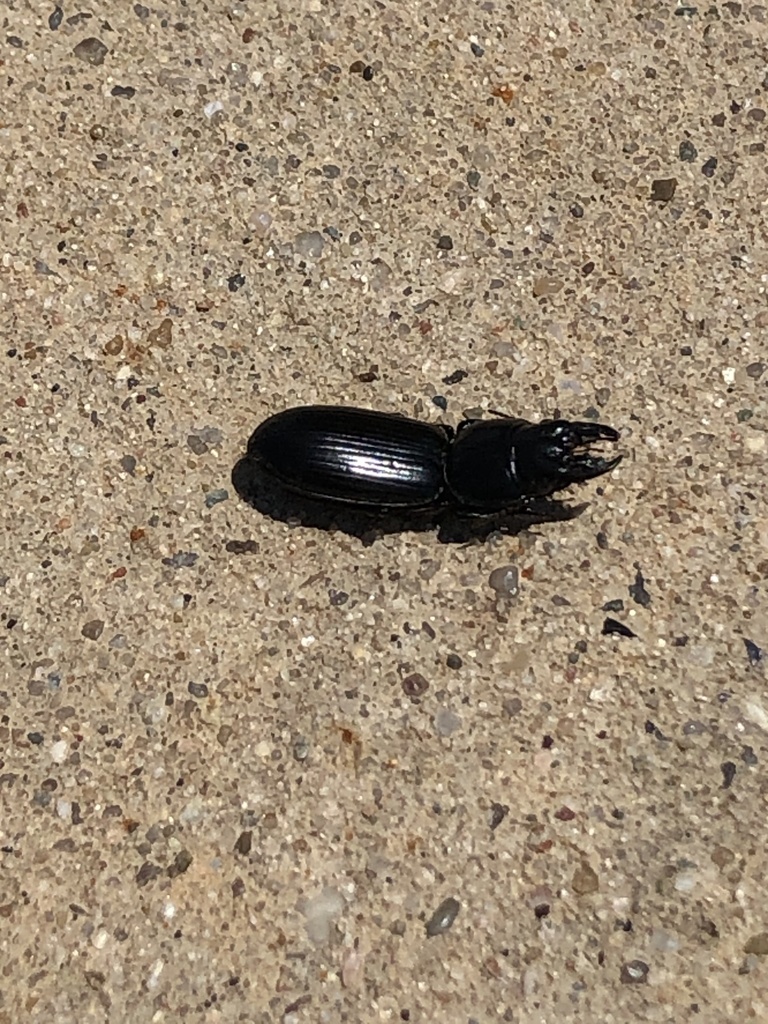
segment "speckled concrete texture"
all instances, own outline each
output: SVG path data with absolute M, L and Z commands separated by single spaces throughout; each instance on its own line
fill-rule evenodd
M 371 1022 L 675 1024 L 768 1019 L 766 580 L 768 573 L 766 494 L 766 211 L 767 7 L 735 2 L 685 7 L 657 3 L 266 0 L 77 5 L 4 0 L 0 44 L 1 555 L 0 1024 L 115 1022 Z M 465 543 L 445 543 L 431 530 L 364 538 L 267 517 L 240 499 L 230 477 L 254 427 L 274 411 L 312 402 L 347 403 L 456 425 L 468 411 L 596 419 L 620 428 L 625 459 L 613 474 L 566 496 L 582 515 Z M 499 594 L 490 574 L 511 565 L 519 586 Z

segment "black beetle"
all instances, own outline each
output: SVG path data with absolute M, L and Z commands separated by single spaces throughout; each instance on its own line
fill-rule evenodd
M 571 484 L 592 479 L 613 469 L 623 457 L 604 458 L 593 452 L 592 446 L 604 441 L 617 442 L 620 434 L 608 425 L 554 419 L 535 424 L 522 419 L 464 420 L 455 431 L 450 426 L 424 423 L 398 415 L 338 406 L 310 406 L 286 410 L 267 419 L 251 434 L 247 457 L 288 489 L 306 497 L 363 509 L 414 510 L 448 507 L 464 515 L 491 515 L 523 506 L 527 500 L 546 497 Z

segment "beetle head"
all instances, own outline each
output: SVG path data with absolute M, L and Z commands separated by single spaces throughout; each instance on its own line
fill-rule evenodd
M 572 484 L 589 480 L 612 470 L 621 460 L 621 455 L 608 459 L 596 453 L 595 448 L 602 442 L 617 442 L 620 434 L 611 427 L 595 423 L 552 420 L 533 425 L 521 431 L 515 445 L 516 468 L 518 477 L 530 494 L 546 495 Z

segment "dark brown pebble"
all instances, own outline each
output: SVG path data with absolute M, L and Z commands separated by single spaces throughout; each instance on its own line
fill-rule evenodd
M 408 696 L 413 698 L 422 696 L 429 688 L 429 684 L 425 677 L 419 673 L 413 673 L 403 679 L 402 686 L 403 692 Z
M 640 960 L 633 960 L 622 965 L 620 979 L 623 984 L 641 984 L 647 982 L 650 968 L 648 964 Z
M 561 821 L 571 821 L 576 817 L 576 813 L 572 809 L 564 805 L 554 813 L 554 817 Z
M 252 540 L 231 540 L 226 543 L 226 550 L 231 553 L 238 554 L 256 553 L 260 550 L 258 544 Z
M 509 806 L 494 801 L 491 806 L 490 822 L 489 822 L 491 830 L 495 830 L 502 822 L 509 812 Z
M 136 93 L 136 89 L 130 86 L 124 87 L 126 86 L 115 85 L 111 91 L 111 95 L 116 98 L 128 99 L 129 100 L 133 98 Z
M 639 568 L 637 568 L 635 582 L 628 587 L 629 594 L 635 602 L 643 607 L 648 607 L 651 602 L 651 596 L 645 588 L 645 581 Z
M 453 249 L 453 242 L 451 236 L 447 235 L 441 235 L 438 240 L 437 244 L 437 248 L 443 251 L 449 251 Z
M 206 698 L 209 694 L 209 690 L 207 685 L 203 683 L 189 682 L 188 687 L 188 692 L 193 696 L 197 698 Z
M 107 46 L 100 40 L 94 37 L 89 37 L 78 43 L 74 48 L 73 53 L 77 58 L 94 66 L 102 65 L 108 52 Z
M 446 664 L 450 669 L 455 670 L 459 670 L 462 666 L 463 663 L 461 657 L 454 653 L 452 653 L 447 656 L 446 660 Z
M 236 842 L 234 848 L 235 852 L 241 855 L 246 856 L 250 853 L 252 846 L 253 831 L 247 830 L 241 833 Z
M 81 632 L 84 637 L 94 641 L 99 639 L 104 629 L 105 624 L 103 620 L 92 620 L 83 625 Z
M 721 766 L 721 771 L 723 776 L 722 789 L 729 789 L 735 777 L 737 769 L 735 763 L 726 760 Z
M 750 665 L 755 666 L 763 659 L 763 651 L 759 646 L 750 639 L 744 637 L 744 642 L 748 658 Z
M 674 197 L 677 185 L 677 178 L 667 178 L 665 179 L 657 179 L 652 182 L 651 193 L 651 200 L 655 202 L 666 202 L 670 200 Z
M 161 874 L 161 870 L 159 866 L 148 861 L 145 861 L 137 872 L 135 879 L 138 886 L 143 887 Z
M 442 379 L 442 382 L 447 385 L 457 384 L 469 376 L 468 372 L 462 369 L 458 369 Z
M 633 638 L 637 636 L 628 626 L 610 617 L 606 617 L 602 626 L 601 634 L 606 636 L 615 635 L 629 638 Z
M 187 871 L 194 859 L 187 849 L 183 849 L 176 854 L 173 863 L 167 868 L 167 874 L 169 878 L 173 878 Z

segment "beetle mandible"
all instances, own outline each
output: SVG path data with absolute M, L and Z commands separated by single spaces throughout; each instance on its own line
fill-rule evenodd
M 606 425 L 557 419 L 538 423 L 512 418 L 489 420 L 465 419 L 455 431 L 451 426 L 425 423 L 396 414 L 339 406 L 307 406 L 285 410 L 260 423 L 248 442 L 248 457 L 286 488 L 304 496 L 357 508 L 410 511 L 448 507 L 464 515 L 489 515 L 516 509 L 530 499 L 543 498 L 574 483 L 581 483 L 609 472 L 621 461 L 621 454 L 607 459 L 596 452 L 595 445 L 619 440 L 619 432 Z

